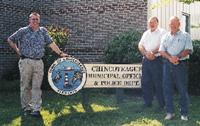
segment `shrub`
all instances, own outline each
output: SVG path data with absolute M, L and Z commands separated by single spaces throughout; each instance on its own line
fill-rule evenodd
M 137 63 L 141 61 L 141 56 L 138 50 L 138 41 L 139 41 L 141 37 L 141 33 L 138 32 L 133 30 L 131 30 L 124 33 L 123 33 L 116 37 L 110 42 L 107 45 L 104 52 L 104 62 L 112 64 L 112 63 L 117 64 L 124 64 Z
M 63 27 L 57 26 L 51 25 L 53 26 L 48 26 L 46 27 L 50 36 L 51 36 L 53 40 L 58 46 L 61 50 L 64 50 L 64 48 L 68 41 L 70 35 L 69 30 L 67 27 Z M 58 57 L 58 55 L 56 53 L 52 52 L 52 50 L 50 48 L 46 47 L 45 55 L 43 59 L 45 67 L 44 68 L 44 74 L 45 72 L 44 77 L 43 84 L 48 84 L 48 70 L 51 65 Z M 51 86 L 47 85 L 43 85 L 43 88 L 48 88 Z
M 53 40 L 58 46 L 61 50 L 64 50 L 65 44 L 66 46 L 70 33 L 69 35 L 69 30 L 66 28 L 62 28 L 59 26 L 49 26 L 45 27 L 47 28 L 49 34 L 52 38 Z M 47 47 L 46 50 L 44 58 L 44 62 L 46 67 L 50 67 L 50 66 L 53 62 L 54 61 L 58 58 L 58 55 L 54 53 L 53 54 L 51 49 Z
M 141 58 L 142 60 L 140 53 L 138 49 L 138 43 L 141 37 L 141 33 L 138 32 L 133 30 L 132 30 L 125 32 L 121 34 L 120 35 L 115 37 L 112 41 L 107 44 L 104 53 L 104 62 L 108 64 L 126 64 L 137 63 L 141 62 Z M 125 89 L 118 89 L 117 87 L 116 92 L 116 94 L 117 102 L 121 102 L 123 98 L 124 90 Z M 111 93 L 113 92 L 113 88 L 112 90 L 104 90 L 101 92 Z
M 199 67 L 200 61 L 200 40 L 197 40 L 193 41 L 193 46 L 194 50 L 190 58 L 189 63 L 189 67 L 188 71 L 189 77 L 189 81 L 188 85 L 189 91 L 190 94 L 199 95 L 200 95 L 200 76 L 199 78 L 200 72 L 200 65 Z

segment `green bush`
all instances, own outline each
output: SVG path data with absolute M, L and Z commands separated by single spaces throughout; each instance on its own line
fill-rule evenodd
M 199 78 L 200 72 L 200 59 L 199 61 L 200 57 L 200 40 L 197 40 L 193 41 L 193 46 L 194 50 L 190 58 L 189 63 L 189 67 L 188 71 L 189 75 L 189 85 L 188 83 L 189 92 L 190 94 L 199 95 L 200 95 L 200 76 Z
M 46 27 L 50 36 L 51 36 L 53 40 L 58 46 L 61 50 L 64 50 L 65 44 L 66 46 L 70 33 L 69 35 L 69 30 L 66 28 L 62 28 L 59 26 L 48 26 Z M 52 51 L 50 48 L 46 47 L 46 49 L 44 59 L 45 66 L 49 68 L 50 66 L 53 62 L 54 61 L 58 58 L 58 55 L 53 52 Z
M 141 60 L 142 58 L 138 49 L 138 43 L 141 37 L 141 33 L 138 32 L 133 30 L 131 30 L 126 32 L 125 32 L 116 37 L 111 41 L 107 44 L 104 53 L 104 62 L 108 64 L 126 64 L 137 63 L 141 62 Z M 116 94 L 116 97 L 118 102 L 122 102 L 124 91 L 124 89 L 114 89 L 107 90 L 103 89 L 105 90 L 100 90 L 101 92 L 106 93 L 111 93 L 115 92 L 112 90 L 115 90 Z M 127 91 L 126 89 L 125 91 Z
M 67 44 L 69 37 L 70 36 L 69 29 L 65 27 L 55 26 L 48 26 L 46 27 L 47 29 L 49 34 L 52 38 L 53 40 L 58 46 L 61 50 L 64 50 L 66 44 Z M 44 63 L 44 74 L 45 72 L 44 76 L 42 88 L 49 89 L 50 87 L 48 83 L 48 70 L 51 65 L 55 60 L 59 58 L 57 54 L 53 52 L 50 48 L 46 47 L 45 55 L 43 59 Z
M 141 37 L 141 33 L 138 32 L 133 30 L 130 30 L 130 31 L 123 33 L 116 37 L 110 42 L 107 44 L 104 53 L 104 61 L 105 63 L 114 64 L 124 64 L 137 63 L 141 61 L 141 56 L 138 50 L 138 46 L 137 46 L 139 41 Z

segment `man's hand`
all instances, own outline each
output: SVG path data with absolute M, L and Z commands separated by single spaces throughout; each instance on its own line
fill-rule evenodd
M 66 53 L 62 52 L 60 55 L 60 57 L 68 57 L 70 56 Z
M 145 57 L 149 60 L 154 60 L 156 58 L 153 52 L 148 51 L 148 52 L 145 53 Z
M 179 64 L 179 57 L 175 56 L 171 56 L 169 59 L 169 61 L 175 65 Z

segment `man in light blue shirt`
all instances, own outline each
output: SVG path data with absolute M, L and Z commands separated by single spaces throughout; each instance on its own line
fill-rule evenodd
M 180 21 L 178 17 L 174 16 L 170 18 L 170 25 L 169 23 L 170 31 L 164 36 L 163 36 L 159 50 L 160 54 L 166 59 L 164 59 L 163 70 L 163 87 L 167 114 L 165 118 L 166 120 L 170 120 L 174 118 L 175 116 L 174 114 L 173 97 L 174 83 L 180 95 L 180 104 L 181 120 L 183 120 L 187 121 L 188 119 L 187 115 L 188 113 L 188 103 L 189 97 L 188 99 L 187 83 L 188 79 L 187 70 L 187 59 L 189 59 L 189 54 L 192 53 L 193 49 L 191 37 L 186 32 L 180 31 Z

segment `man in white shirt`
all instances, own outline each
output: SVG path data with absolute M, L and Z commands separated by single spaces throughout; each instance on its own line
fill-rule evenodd
M 158 28 L 158 18 L 156 17 L 151 17 L 148 21 L 149 29 L 143 33 L 143 35 L 138 45 L 139 50 L 143 56 L 142 65 L 142 76 L 141 80 L 143 96 L 144 100 L 144 107 L 151 107 L 152 105 L 153 98 L 154 94 L 154 90 L 155 90 L 155 94 L 158 101 L 159 106 L 158 110 L 159 110 L 163 109 L 165 105 L 164 100 L 162 84 L 162 57 L 161 59 L 159 52 L 158 54 L 159 45 L 160 47 L 161 38 L 166 32 L 164 29 Z

